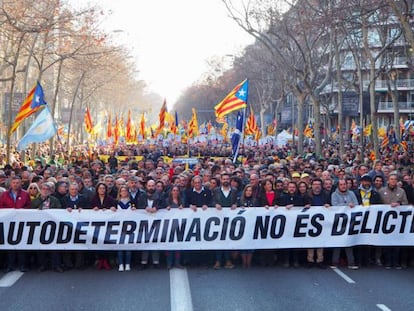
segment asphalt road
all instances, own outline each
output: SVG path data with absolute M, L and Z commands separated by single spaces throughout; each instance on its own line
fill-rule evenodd
M 380 267 L 351 270 L 343 268 L 336 272 L 330 268 L 323 270 L 318 269 L 270 267 L 255 267 L 248 270 L 238 268 L 231 270 L 222 270 L 216 271 L 211 268 L 174 269 L 170 271 L 166 269 L 124 272 L 113 271 L 97 271 L 92 268 L 82 271 L 71 270 L 64 273 L 31 271 L 23 274 L 19 272 L 0 273 L 0 310 L 31 310 L 143 310 L 148 311 L 181 310 L 217 311 L 224 310 L 239 311 L 259 310 L 414 310 L 413 284 L 414 280 L 414 268 L 403 270 L 386 270 Z M 13 276 L 19 279 L 13 283 Z

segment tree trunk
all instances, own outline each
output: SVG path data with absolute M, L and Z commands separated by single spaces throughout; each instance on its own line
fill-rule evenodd
M 376 113 L 375 96 L 375 62 L 370 62 L 370 85 L 369 89 L 370 97 L 370 106 L 371 114 L 370 112 L 372 128 L 373 136 L 373 149 L 375 152 L 376 157 L 378 160 L 380 155 L 379 153 L 379 149 L 378 130 Z
M 86 73 L 87 72 L 82 72 L 82 73 L 81 77 L 80 77 L 74 93 L 71 105 L 69 120 L 68 129 L 67 147 L 67 151 L 70 155 L 70 141 L 71 131 L 73 112 L 76 100 L 77 95 L 81 84 Z

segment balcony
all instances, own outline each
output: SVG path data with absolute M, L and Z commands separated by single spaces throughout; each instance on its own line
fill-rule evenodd
M 401 91 L 414 90 L 414 79 L 397 79 L 396 84 L 397 90 Z M 386 80 L 376 80 L 375 83 L 375 91 L 382 92 L 386 92 L 388 91 L 387 82 Z M 332 84 L 334 85 L 328 85 L 323 89 L 322 93 L 337 92 L 338 92 L 338 86 L 336 82 Z M 364 80 L 363 83 L 363 90 L 368 92 L 369 91 L 369 87 L 370 81 L 368 80 Z
M 399 110 L 400 113 L 413 113 L 414 111 L 414 102 L 398 102 Z M 378 109 L 378 113 L 392 113 L 394 108 L 393 104 L 394 103 L 386 101 L 388 102 L 379 102 Z

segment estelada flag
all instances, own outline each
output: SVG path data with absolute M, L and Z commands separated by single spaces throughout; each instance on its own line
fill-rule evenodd
M 23 102 L 17 114 L 14 122 L 9 132 L 9 136 L 18 128 L 22 121 L 28 117 L 33 114 L 41 108 L 47 104 L 44 100 L 44 95 L 43 90 L 39 82 L 38 81 L 34 87 L 31 90 Z
M 214 107 L 215 111 L 216 118 L 221 118 L 233 111 L 241 109 L 247 107 L 248 91 L 248 86 L 249 82 L 246 78 L 245 80 L 236 86 L 221 102 Z
M 85 123 L 85 125 L 87 133 L 91 134 L 93 130 L 93 125 L 89 109 L 86 107 L 84 119 Z

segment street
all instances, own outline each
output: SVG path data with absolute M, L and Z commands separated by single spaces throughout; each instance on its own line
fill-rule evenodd
M 0 274 L 0 310 L 139 310 L 151 311 L 168 310 L 195 310 L 199 311 L 220 310 L 244 311 L 259 310 L 414 310 L 414 299 L 412 293 L 412 286 L 414 278 L 414 270 L 386 270 L 380 267 L 349 270 L 344 267 L 337 269 L 329 268 L 325 270 L 320 269 L 269 267 L 253 267 L 252 269 L 214 270 L 210 268 L 166 269 L 152 269 L 141 271 L 134 269 L 130 272 L 106 271 L 97 271 L 92 268 L 82 271 L 73 270 L 63 273 L 30 271 L 26 273 L 16 272 L 4 273 Z

